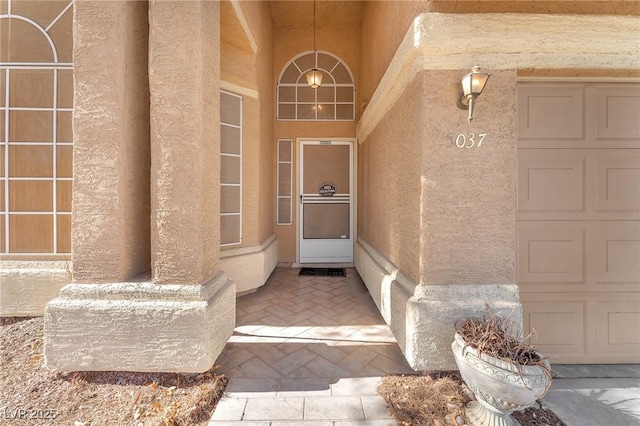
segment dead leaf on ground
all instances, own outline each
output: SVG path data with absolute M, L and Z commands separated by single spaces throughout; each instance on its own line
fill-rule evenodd
M 0 407 L 20 407 L 27 401 L 35 407 L 44 407 L 56 411 L 55 424 L 75 426 L 130 425 L 174 425 L 206 426 L 227 382 L 227 378 L 207 372 L 206 376 L 197 378 L 197 373 L 152 373 L 83 371 L 79 372 L 51 371 L 44 367 L 42 350 L 43 344 L 43 317 L 35 318 L 0 318 L 0 370 L 3 374 L 0 396 Z

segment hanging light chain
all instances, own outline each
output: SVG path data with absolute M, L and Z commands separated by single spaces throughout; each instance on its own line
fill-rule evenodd
M 313 38 L 314 53 L 317 52 L 316 45 L 316 0 L 314 0 L 313 5 L 313 34 L 314 40 Z

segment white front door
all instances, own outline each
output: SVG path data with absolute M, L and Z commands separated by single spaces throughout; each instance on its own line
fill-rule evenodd
M 353 141 L 309 140 L 302 140 L 300 144 L 299 156 L 300 172 L 300 198 L 299 259 L 300 263 L 353 263 L 353 212 Z

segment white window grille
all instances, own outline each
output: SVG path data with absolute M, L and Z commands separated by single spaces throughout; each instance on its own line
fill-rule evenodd
M 292 199 L 293 147 L 293 141 L 290 139 L 277 139 L 277 210 L 276 215 L 277 225 L 292 225 Z
M 242 243 L 242 96 L 221 90 L 220 99 L 221 144 L 220 153 L 221 158 L 220 177 L 220 195 L 221 201 L 220 206 L 221 246 L 237 245 Z
M 66 51 L 55 44 L 63 32 L 70 34 L 74 3 L 43 5 L 51 8 L 58 7 L 52 20 L 46 23 L 20 14 L 34 6 L 26 2 L 8 0 L 0 17 L 0 27 L 10 29 L 0 57 L 0 253 L 30 255 L 70 253 L 72 160 L 73 63 L 64 59 L 71 59 L 70 42 Z
M 352 73 L 347 65 L 338 57 L 328 52 L 322 51 L 307 51 L 298 55 L 285 65 L 278 79 L 277 96 L 277 119 L 283 121 L 355 121 L 355 87 Z M 323 74 L 322 85 L 315 89 L 309 87 L 306 77 L 306 73 L 316 67 Z

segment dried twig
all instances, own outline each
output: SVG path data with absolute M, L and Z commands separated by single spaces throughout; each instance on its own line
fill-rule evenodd
M 540 399 L 545 395 L 551 385 L 552 377 L 551 371 L 545 359 L 529 341 L 530 337 L 534 335 L 535 331 L 523 339 L 518 338 L 518 334 L 513 332 L 511 318 L 513 310 L 507 317 L 503 317 L 500 312 L 494 314 L 488 306 L 489 315 L 480 320 L 468 319 L 456 324 L 456 329 L 465 341 L 466 345 L 475 349 L 480 353 L 508 362 L 516 367 L 522 377 L 522 366 L 539 366 L 548 378 L 548 385 Z

